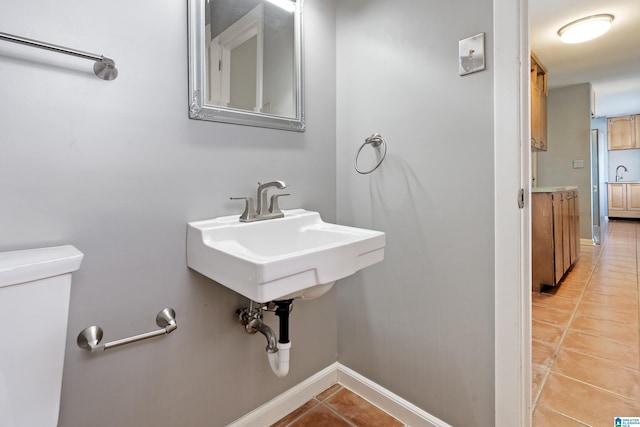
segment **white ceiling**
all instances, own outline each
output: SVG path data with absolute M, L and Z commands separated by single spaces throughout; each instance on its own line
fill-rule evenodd
M 595 95 L 596 104 L 595 108 L 596 116 L 614 116 L 640 112 L 640 0 L 530 0 L 530 42 L 532 50 L 548 72 L 548 84 L 550 89 L 581 83 L 591 82 Z M 587 16 L 604 13 L 613 14 L 614 18 L 611 29 L 602 37 L 580 44 L 564 44 L 557 35 L 557 29 L 570 22 Z

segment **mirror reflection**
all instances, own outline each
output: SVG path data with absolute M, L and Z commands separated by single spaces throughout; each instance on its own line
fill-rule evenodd
M 295 130 L 304 130 L 302 110 L 300 49 L 300 5 L 288 0 L 195 0 L 189 3 L 190 43 L 190 89 L 191 95 L 190 114 L 192 118 Z

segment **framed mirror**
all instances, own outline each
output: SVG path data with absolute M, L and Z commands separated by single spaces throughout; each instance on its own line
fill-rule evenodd
M 296 131 L 305 131 L 302 86 L 302 0 L 188 0 L 189 51 L 189 117 L 193 119 L 214 121 Z

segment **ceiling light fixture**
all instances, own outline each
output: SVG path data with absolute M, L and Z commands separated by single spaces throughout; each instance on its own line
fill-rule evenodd
M 273 4 L 279 7 L 288 12 L 294 13 L 293 12 L 295 11 L 295 7 L 296 7 L 295 1 L 291 0 L 266 0 Z
M 572 22 L 564 26 L 558 30 L 558 34 L 563 42 L 572 44 L 584 42 L 599 37 L 608 31 L 615 16 L 608 14 L 600 14 L 583 18 Z

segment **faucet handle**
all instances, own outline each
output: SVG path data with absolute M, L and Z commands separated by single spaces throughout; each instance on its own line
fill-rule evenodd
M 230 197 L 230 200 L 245 200 L 245 208 L 244 212 L 240 216 L 240 221 L 245 222 L 249 220 L 255 216 L 255 211 L 253 199 L 252 197 Z
M 290 193 L 286 193 L 284 194 L 275 194 L 271 196 L 271 200 L 269 208 L 269 213 L 279 214 L 283 214 L 279 207 L 278 200 L 279 197 L 288 196 L 290 196 Z

